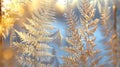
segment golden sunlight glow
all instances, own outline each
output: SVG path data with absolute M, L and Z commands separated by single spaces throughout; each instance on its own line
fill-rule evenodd
M 58 0 L 56 4 L 56 7 L 59 12 L 63 13 L 65 11 L 66 5 L 65 7 L 66 3 L 65 5 L 66 1 L 65 3 L 66 0 Z M 72 0 L 71 5 L 74 7 L 76 4 L 78 0 Z M 70 0 L 68 0 L 68 1 L 69 1 Z
M 30 12 L 32 12 L 37 9 L 38 9 L 39 5 L 40 7 L 39 3 L 39 0 L 32 0 L 32 4 L 31 2 L 27 2 L 29 7 Z
M 39 7 L 40 3 L 39 5 L 40 1 L 41 0 L 33 0 L 32 3 L 32 8 L 34 9 L 38 9 L 40 6 Z
M 0 34 L 2 34 L 3 30 L 3 28 L 1 24 L 0 25 Z
M 1 3 L 4 4 L 6 6 L 12 2 L 9 0 L 5 0 Z
M 27 7 L 28 7 L 30 12 L 33 12 L 41 7 L 42 4 L 41 4 L 43 1 L 47 1 L 45 0 L 33 0 L 29 1 L 26 1 Z
M 65 0 L 58 0 L 57 2 L 61 4 L 65 5 Z
M 56 4 L 56 7 L 59 12 L 64 12 L 65 8 L 65 0 L 58 0 Z
M 25 11 L 24 12 L 23 5 L 20 3 L 16 1 L 18 0 L 3 0 L 2 5 L 2 14 L 3 12 L 2 17 L 2 22 L 0 24 L 0 34 L 3 34 L 1 35 L 5 37 L 8 33 L 11 27 L 13 27 L 13 26 L 15 22 L 17 17 L 22 16 L 23 16 Z

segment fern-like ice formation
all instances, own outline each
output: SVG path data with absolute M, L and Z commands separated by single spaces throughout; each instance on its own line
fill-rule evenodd
M 91 3 L 90 5 L 90 1 L 86 0 L 82 1 L 83 0 L 80 0 L 78 4 L 78 8 L 81 14 L 80 20 L 81 24 L 80 23 L 80 28 L 76 27 L 77 25 L 77 21 L 76 23 L 77 18 L 70 5 L 69 6 L 71 7 L 68 7 L 66 14 L 68 20 L 69 30 L 68 28 L 69 34 L 70 32 L 68 39 L 67 37 L 67 41 L 70 45 L 70 46 L 65 48 L 65 52 L 66 51 L 71 55 L 67 57 L 63 57 L 64 62 L 65 60 L 65 65 L 64 63 L 63 67 L 94 67 L 98 64 L 100 59 L 101 59 L 101 57 L 97 57 L 96 59 L 96 56 L 99 51 L 94 49 L 95 45 L 96 47 L 95 40 L 96 39 L 94 35 L 94 34 L 97 28 L 97 25 L 99 21 L 99 19 L 95 18 L 94 20 L 95 13 L 95 9 Z
M 27 19 L 28 22 L 26 23 L 22 23 L 24 24 L 24 28 L 25 28 L 23 32 L 16 30 L 15 31 L 19 37 L 20 39 L 20 41 L 19 42 L 15 41 L 13 44 L 13 46 L 17 52 L 16 58 L 17 60 L 20 64 L 20 65 L 24 67 L 24 66 L 31 67 L 48 67 L 52 66 L 44 63 L 46 61 L 50 61 L 48 60 L 54 56 L 49 52 L 49 48 L 50 50 L 51 48 L 48 44 L 48 42 L 52 41 L 53 38 L 50 37 L 51 33 L 50 32 L 53 28 L 51 25 L 51 23 L 54 19 L 54 9 L 53 11 L 55 0 L 47 1 L 49 0 L 41 0 L 40 2 L 41 6 L 38 10 L 33 13 L 32 12 L 32 17 L 28 18 Z
M 15 24 L 17 19 L 19 19 L 22 15 L 23 17 L 24 12 L 23 11 L 23 3 L 20 3 L 16 0 L 2 0 L 1 3 L 1 8 L 2 12 L 1 10 L 2 17 L 1 15 L 1 19 L 0 23 L 1 21 L 0 26 L 0 35 L 2 35 L 6 40 L 6 38 L 9 34 L 11 29 L 11 27 L 12 29 Z
M 116 5 L 113 5 L 112 9 L 113 7 L 113 15 L 112 15 L 110 11 L 111 11 L 110 7 L 108 5 L 104 4 L 104 6 L 100 5 L 102 6 L 101 11 L 102 9 L 101 15 L 101 17 L 102 29 L 105 30 L 101 33 L 105 33 L 104 34 L 107 40 L 107 43 L 105 40 L 105 43 L 107 47 L 106 51 L 107 49 L 109 51 L 107 55 L 107 56 L 111 56 L 110 57 L 108 61 L 109 61 L 114 65 L 112 66 L 119 67 L 120 65 L 120 58 L 119 60 L 120 56 L 120 50 L 118 42 L 118 40 L 117 28 L 116 23 L 117 25 L 116 19 Z M 110 21 L 110 17 L 113 16 L 113 18 L 114 22 L 112 21 Z
M 95 41 L 96 38 L 95 38 L 94 34 L 97 29 L 97 24 L 98 26 L 99 19 L 97 18 L 94 19 L 95 13 L 95 9 L 92 4 L 90 4 L 89 0 L 84 0 L 83 2 L 82 0 L 78 7 L 79 10 L 81 14 L 81 19 L 80 17 L 81 25 L 80 32 L 83 38 L 86 43 L 85 42 L 86 46 L 86 50 L 88 50 L 86 52 L 90 53 L 87 55 L 92 56 L 94 55 L 94 49 L 93 49 L 95 45 L 94 41 Z
M 65 52 L 66 51 L 71 55 L 67 57 L 63 57 L 63 59 L 65 63 L 63 66 L 64 67 L 79 67 L 80 61 L 78 60 L 83 59 L 81 57 L 83 56 L 81 54 L 83 50 L 83 45 L 81 41 L 81 35 L 80 37 L 78 30 L 74 27 L 76 27 L 76 23 L 74 19 L 76 18 L 72 10 L 73 9 L 67 9 L 70 11 L 66 13 L 66 16 L 68 20 L 67 24 L 69 25 L 68 31 L 69 35 L 70 36 L 66 39 L 67 41 L 70 45 L 70 46 L 65 48 Z

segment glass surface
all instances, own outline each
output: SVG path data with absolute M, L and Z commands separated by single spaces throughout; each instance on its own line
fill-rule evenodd
M 120 67 L 120 13 L 120 0 L 3 0 L 0 2 L 1 6 L 1 10 L 0 8 L 1 15 L 0 26 L 0 67 Z

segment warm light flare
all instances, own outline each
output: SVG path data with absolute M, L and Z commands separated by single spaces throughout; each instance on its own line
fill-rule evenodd
M 56 7 L 59 12 L 63 13 L 65 9 L 65 0 L 58 0 L 56 4 Z
M 2 10 L 2 21 L 0 25 L 0 34 L 5 37 L 7 36 L 5 35 L 8 35 L 9 30 L 12 28 L 16 20 L 16 18 L 21 17 L 19 16 L 23 16 L 25 11 L 24 12 L 23 4 L 19 2 L 17 1 L 19 0 L 3 0 L 2 3 L 2 8 L 1 6 Z
M 0 35 L 1 33 L 4 38 L 6 34 L 7 36 L 8 34 L 10 29 L 14 24 L 14 18 L 4 18 L 6 19 L 2 18 L 2 23 L 0 25 Z
M 30 1 L 26 1 L 27 6 L 30 12 L 34 12 L 36 10 L 42 7 L 43 6 L 43 2 L 48 0 L 32 0 Z
M 11 1 L 9 0 L 4 0 L 2 3 L 2 4 L 7 5 L 11 3 Z
M 57 2 L 63 5 L 65 5 L 65 0 L 58 0 Z
M 66 5 L 67 0 L 58 0 L 56 4 L 56 7 L 59 12 L 63 13 L 65 11 Z M 71 5 L 72 6 L 74 7 L 76 4 L 78 0 L 72 0 Z M 70 0 L 67 1 L 69 2 Z

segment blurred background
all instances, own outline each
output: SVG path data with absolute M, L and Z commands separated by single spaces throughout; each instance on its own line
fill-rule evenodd
M 61 58 L 62 56 L 66 56 L 67 54 L 62 49 L 63 47 L 68 46 L 68 44 L 65 39 L 67 37 L 67 33 L 66 31 L 67 27 L 67 23 L 66 23 L 67 21 L 65 17 L 64 18 L 64 14 L 67 8 L 67 3 L 66 5 L 67 0 L 60 0 L 56 0 L 55 7 L 55 16 L 56 20 L 51 24 L 55 27 L 55 35 L 52 36 L 56 37 L 54 41 L 50 43 L 50 47 L 51 46 L 55 49 L 50 52 L 53 52 L 55 56 L 53 59 L 54 61 L 53 60 L 54 65 L 58 65 L 59 67 L 59 65 L 64 63 Z M 25 18 L 30 16 L 30 13 L 34 11 L 40 7 L 39 1 L 42 1 L 40 0 L 31 0 L 29 3 L 29 0 L 27 0 L 24 2 L 26 5 L 26 6 L 22 3 L 22 6 L 18 6 L 21 5 L 21 4 L 18 4 L 16 7 L 12 6 L 16 3 L 15 2 L 12 4 L 8 1 L 12 1 L 12 0 L 2 0 L 1 3 L 2 5 L 1 6 L 2 10 L 4 10 L 8 9 L 13 8 L 13 10 L 11 10 L 11 12 L 15 10 L 15 11 L 19 11 L 16 13 L 17 12 L 13 12 L 14 16 L 15 17 L 11 16 L 17 20 L 14 21 L 14 25 L 11 26 L 14 27 L 9 29 L 9 30 L 10 33 L 13 30 L 13 28 L 18 29 L 18 30 L 22 30 L 21 28 L 23 27 L 22 23 L 26 21 Z M 0 36 L 2 39 L 2 45 L 4 45 L 4 47 L 0 47 L 0 67 L 20 67 L 14 62 L 16 62 L 15 59 L 14 55 L 16 54 L 15 50 L 14 50 L 11 48 L 10 47 L 11 43 L 10 38 L 11 38 L 11 34 L 9 33 L 8 36 L 7 35 L 4 39 L 4 37 Z M 105 48 L 106 48 L 102 42 L 104 39 L 104 37 L 102 33 L 101 32 L 101 27 L 99 23 L 98 25 L 99 26 L 96 32 L 95 33 L 96 39 L 95 43 L 98 45 L 94 48 L 102 50 L 101 51 L 101 55 L 104 55 L 106 53 Z M 111 5 L 116 4 L 117 6 L 117 29 L 119 37 L 120 39 L 120 25 L 119 27 L 120 23 L 120 0 L 106 0 L 106 2 L 110 5 L 108 6 L 113 6 Z M 97 7 L 97 1 L 99 0 L 91 0 L 91 3 L 93 3 L 96 9 L 96 13 L 95 17 L 98 18 L 100 18 L 99 11 Z M 80 14 L 76 9 L 77 7 L 77 3 L 78 1 L 76 0 L 74 0 L 71 2 L 75 12 L 77 13 L 75 13 L 79 18 Z M 105 55 L 101 61 L 101 63 L 106 61 L 109 58 L 106 56 Z M 2 7 L 6 4 L 10 4 L 11 5 L 7 5 L 7 8 Z M 110 19 L 111 23 L 113 20 L 112 16 Z M 12 20 L 10 19 L 11 20 L 7 20 L 7 22 Z M 17 1 L 18 0 L 14 0 L 13 1 Z M 104 0 L 100 0 L 101 2 Z M 1 27 L 0 29 L 1 31 Z M 1 32 L 0 34 L 2 34 Z M 71 0 L 68 0 L 69 1 Z M 21 18 L 19 19 L 18 19 L 19 18 Z

